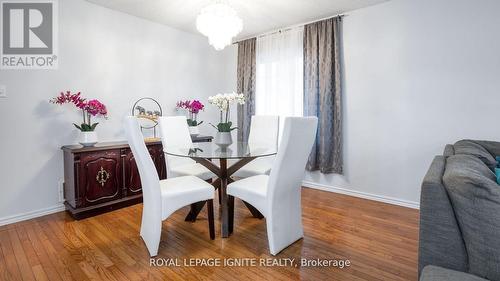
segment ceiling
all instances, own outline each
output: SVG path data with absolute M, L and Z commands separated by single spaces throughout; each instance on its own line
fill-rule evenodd
M 245 38 L 292 25 L 315 20 L 388 1 L 389 0 L 226 0 L 221 1 L 232 6 L 243 20 L 243 30 L 236 39 Z M 202 8 L 216 1 L 214 0 L 86 0 L 93 3 L 136 16 L 160 23 L 189 32 L 198 33 L 195 26 L 196 17 Z

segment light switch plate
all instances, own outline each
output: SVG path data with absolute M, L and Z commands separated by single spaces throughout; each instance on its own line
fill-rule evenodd
M 6 86 L 4 85 L 0 85 L 0 98 L 5 98 L 7 97 Z

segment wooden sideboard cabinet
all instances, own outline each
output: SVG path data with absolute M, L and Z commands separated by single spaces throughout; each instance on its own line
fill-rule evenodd
M 63 146 L 64 162 L 64 194 L 66 210 L 76 219 L 80 219 L 123 207 L 142 202 L 142 188 L 139 173 L 131 150 L 126 142 L 105 142 L 97 144 L 93 147 L 83 147 L 79 145 Z M 162 146 L 160 141 L 146 143 L 147 147 L 155 165 L 160 179 L 166 179 L 166 164 Z M 204 142 L 211 141 L 212 137 L 204 136 L 194 137 L 192 142 Z

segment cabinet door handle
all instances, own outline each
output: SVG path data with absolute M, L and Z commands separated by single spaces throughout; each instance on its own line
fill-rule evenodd
M 98 171 L 96 176 L 96 180 L 103 188 L 105 184 L 110 177 L 110 173 L 108 172 L 101 166 L 101 167 L 100 171 Z

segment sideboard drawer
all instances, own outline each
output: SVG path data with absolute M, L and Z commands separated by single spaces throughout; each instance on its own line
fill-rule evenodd
M 124 181 L 124 187 L 127 195 L 139 194 L 142 193 L 142 187 L 140 177 L 135 159 L 133 154 L 131 150 L 127 148 L 123 150 L 122 154 L 123 154 Z M 152 147 L 147 147 L 152 156 Z
M 151 146 L 152 150 L 153 151 L 150 150 L 151 155 L 156 167 L 160 181 L 167 178 L 166 170 L 166 166 L 165 155 L 163 151 L 163 147 L 160 145 L 156 145 L 158 146 Z
M 123 163 L 124 179 L 124 188 L 126 191 L 126 196 L 136 195 L 142 193 L 142 189 L 140 177 L 135 159 L 132 152 L 129 147 L 122 150 Z M 166 179 L 166 165 L 163 150 L 161 145 L 148 145 L 148 150 L 152 159 L 154 163 L 160 180 Z
M 105 151 L 82 153 L 78 162 L 76 163 L 79 176 L 78 188 L 81 207 L 93 205 L 117 199 L 122 196 L 121 187 L 120 154 L 120 150 L 108 150 L 110 151 Z

